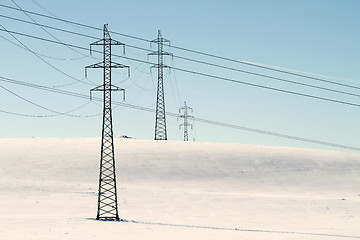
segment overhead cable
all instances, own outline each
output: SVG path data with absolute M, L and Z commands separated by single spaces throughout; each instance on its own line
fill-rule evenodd
M 1 31 L 5 31 L 8 33 L 18 42 L 28 51 L 30 52 L 38 58 L 43 62 L 55 70 L 64 75 L 76 81 L 76 82 L 80 82 L 88 85 L 92 85 L 91 83 L 85 82 L 70 75 L 56 67 L 52 64 L 41 57 L 40 55 L 33 51 L 23 43 L 17 38 L 13 35 L 17 33 L 15 33 L 6 29 L 5 27 L 0 24 L 0 26 L 4 29 L 0 29 Z M 63 86 L 67 85 L 71 85 L 75 83 L 74 81 L 73 83 L 62 85 Z M 61 44 L 63 42 L 57 42 Z M 63 44 L 61 45 L 65 45 L 67 44 Z
M 355 147 L 322 141 L 305 138 L 290 135 L 268 131 L 252 128 L 231 124 L 200 118 L 193 119 L 198 122 L 203 123 L 224 127 L 246 131 L 276 137 L 289 139 L 304 142 L 321 145 L 339 148 L 356 151 L 360 151 L 360 147 Z M 24 86 L 52 92 L 69 96 L 86 99 L 89 99 L 89 96 L 84 94 L 68 91 L 53 88 L 41 85 L 34 84 L 17 80 L 12 79 L 0 76 L 0 81 L 11 83 Z M 155 111 L 154 109 L 117 101 L 112 101 L 112 103 L 116 105 L 120 105 L 124 107 L 142 111 L 154 113 Z M 180 115 L 176 113 L 166 112 L 166 115 L 177 118 Z M 102 102 L 102 99 L 98 97 L 92 97 L 93 100 L 97 101 Z
M 283 78 L 271 76 L 264 74 L 257 73 L 236 68 L 224 66 L 225 65 L 216 64 L 190 58 L 176 55 L 173 55 L 174 58 L 176 58 L 197 63 L 233 71 L 241 72 L 242 73 L 270 79 L 274 80 L 302 86 L 312 88 L 323 90 L 351 96 L 360 97 L 360 94 L 352 93 L 324 87 L 314 85 L 306 83 L 303 83 Z M 3 15 L 0 14 L 0 17 L 7 18 L 13 20 L 18 21 L 29 24 L 34 24 L 42 27 L 43 28 L 47 28 L 72 34 L 93 39 L 99 39 L 96 37 L 92 36 L 62 29 L 42 24 L 35 23 L 24 20 Z M 144 51 L 151 52 L 152 50 L 131 45 L 127 44 L 125 46 L 132 48 Z M 360 90 L 360 87 L 353 86 L 352 88 Z
M 360 89 L 360 87 L 341 83 L 328 80 L 316 77 L 309 76 L 304 74 L 296 73 L 267 66 L 262 65 L 248 62 L 229 58 L 216 55 L 186 48 L 172 45 L 169 47 L 184 51 L 219 59 L 231 62 L 237 63 L 269 70 L 281 73 L 309 79 L 314 80 L 345 87 Z M 56 17 L 25 10 L 23 10 L 24 12 L 35 15 L 63 22 L 69 23 L 75 25 L 84 27 L 95 30 L 102 31 L 102 28 L 90 26 L 90 25 L 83 24 Z M 147 42 L 151 42 L 151 40 L 122 33 L 113 31 L 109 31 L 110 33 L 118 35 L 129 38 Z M 0 4 L 0 7 L 2 7 L 18 11 L 20 11 L 19 9 L 6 5 Z
M 284 93 L 294 95 L 315 99 L 325 101 L 356 107 L 360 107 L 360 104 L 349 102 L 328 98 L 302 93 L 287 90 L 283 89 L 266 86 L 258 84 L 241 81 L 229 78 L 214 75 L 185 69 L 174 67 L 169 68 L 179 71 L 193 74 L 221 80 L 234 83 L 255 87 L 270 90 Z M 0 31 L 4 31 L 15 34 L 44 41 L 61 45 L 67 45 L 76 48 L 87 50 L 87 48 L 75 45 L 43 38 L 27 34 L 1 29 Z M 154 65 L 154 63 L 138 59 L 128 57 L 120 55 L 113 54 L 113 56 L 138 62 L 145 63 L 150 65 Z M 103 52 L 94 50 L 93 52 L 101 53 Z

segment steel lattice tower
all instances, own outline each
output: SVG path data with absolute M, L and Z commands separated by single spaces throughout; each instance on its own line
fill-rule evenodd
M 103 91 L 103 114 L 102 137 L 101 148 L 100 171 L 99 178 L 98 201 L 98 206 L 96 220 L 119 220 L 117 197 L 114 150 L 113 134 L 112 113 L 111 100 L 112 102 L 111 92 L 114 91 L 123 91 L 125 90 L 111 84 L 111 68 L 128 68 L 128 72 L 130 67 L 116 63 L 111 61 L 111 49 L 112 45 L 122 45 L 125 52 L 125 45 L 115 40 L 111 39 L 108 29 L 108 24 L 104 25 L 103 39 L 102 39 L 90 44 L 90 54 L 91 52 L 91 47 L 99 45 L 103 46 L 103 60 L 102 62 L 85 67 L 85 73 L 88 68 L 103 68 L 103 83 L 104 84 L 90 90 L 90 94 L 94 91 Z
M 158 55 L 158 64 L 155 64 L 152 68 L 158 68 L 158 75 L 157 98 L 156 110 L 155 129 L 155 140 L 167 140 L 166 121 L 165 102 L 164 97 L 163 74 L 163 69 L 169 67 L 163 64 L 163 55 L 173 55 L 170 53 L 163 51 L 163 47 L 164 43 L 170 44 L 170 41 L 165 39 L 161 36 L 160 30 L 158 30 L 158 38 L 150 42 L 158 44 L 158 50 L 149 54 L 150 55 Z
M 192 108 L 187 106 L 186 102 L 184 102 L 184 106 L 179 109 L 179 112 L 180 114 L 182 110 L 183 111 L 183 115 L 181 115 L 177 118 L 183 118 L 184 120 L 184 122 L 178 126 L 180 127 L 178 128 L 184 127 L 184 141 L 188 141 L 188 127 L 191 126 L 189 127 L 193 128 L 193 125 L 188 123 L 189 118 L 190 119 L 194 119 L 194 117 L 190 115 L 189 114 L 189 109 L 192 113 L 193 111 L 193 109 Z

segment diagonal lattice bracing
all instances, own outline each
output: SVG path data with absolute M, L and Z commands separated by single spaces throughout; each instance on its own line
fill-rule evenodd
M 111 99 L 111 91 L 124 91 L 124 89 L 111 85 L 111 68 L 130 68 L 127 66 L 116 63 L 111 61 L 111 45 L 120 45 L 124 46 L 124 44 L 112 39 L 111 38 L 109 33 L 107 24 L 104 25 L 104 38 L 91 44 L 90 47 L 90 52 L 92 46 L 99 45 L 103 46 L 103 61 L 86 67 L 85 70 L 89 68 L 103 68 L 103 84 L 91 90 L 91 91 L 99 91 L 103 92 L 103 113 L 102 136 L 101 147 L 100 170 L 99 178 L 98 201 L 98 206 L 96 220 L 119 220 L 117 197 L 116 179 L 113 134 L 112 116 Z

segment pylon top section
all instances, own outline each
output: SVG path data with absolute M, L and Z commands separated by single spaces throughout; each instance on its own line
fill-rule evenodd
M 90 44 L 90 54 L 92 54 L 92 46 L 96 46 L 99 45 L 103 46 L 103 61 L 95 64 L 90 65 L 85 67 L 85 77 L 87 77 L 87 69 L 90 68 L 102 68 L 107 69 L 109 70 L 109 74 L 108 78 L 111 79 L 111 68 L 128 68 L 128 75 L 130 78 L 130 67 L 125 65 L 114 62 L 111 59 L 112 55 L 111 46 L 114 45 L 119 45 L 123 46 L 123 54 L 125 54 L 125 44 L 120 42 L 116 40 L 111 39 L 111 37 L 108 28 L 108 24 L 104 24 L 104 28 L 103 33 L 104 38 Z M 98 87 L 91 90 L 97 91 L 99 90 L 101 86 Z M 118 90 L 120 89 L 115 88 L 111 88 L 111 90 L 119 91 Z
M 170 46 L 170 41 L 162 37 L 161 32 L 162 31 L 158 30 L 158 38 L 151 41 L 151 43 L 157 43 L 161 42 L 164 43 L 168 43 Z
M 148 54 L 149 55 L 168 55 L 173 56 L 173 54 L 165 51 L 163 51 L 163 45 L 167 43 L 168 46 L 170 46 L 170 41 L 162 37 L 160 30 L 158 30 L 158 38 L 155 39 L 150 42 L 150 47 L 152 43 L 154 43 L 158 44 L 158 50 Z M 160 67 L 157 64 L 153 67 Z M 163 65 L 162 67 L 168 67 L 164 65 Z
M 90 53 L 92 53 L 92 49 L 91 46 L 96 45 L 122 45 L 123 47 L 123 51 L 125 55 L 125 44 L 120 42 L 116 40 L 111 39 L 110 33 L 108 29 L 108 24 L 104 24 L 103 37 L 103 39 L 101 39 L 95 42 L 90 44 Z
M 192 110 L 190 111 L 193 112 L 193 109 L 191 107 L 187 106 L 186 101 L 184 101 L 184 106 L 180 108 L 179 109 L 179 114 L 182 110 L 186 110 L 186 113 L 188 110 Z

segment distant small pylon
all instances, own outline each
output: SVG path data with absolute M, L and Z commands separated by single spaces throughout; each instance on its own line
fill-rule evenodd
M 183 123 L 179 125 L 179 128 L 183 127 L 184 129 L 184 141 L 188 141 L 188 127 L 192 127 L 190 128 L 193 129 L 193 125 L 189 123 L 188 122 L 189 118 L 190 119 L 194 120 L 194 117 L 190 115 L 189 116 L 189 111 L 193 112 L 193 110 L 192 108 L 187 106 L 186 102 L 184 102 L 184 106 L 179 109 L 179 112 L 180 114 L 182 110 L 183 112 L 183 114 L 177 117 L 179 118 L 183 118 L 184 120 L 184 122 Z

